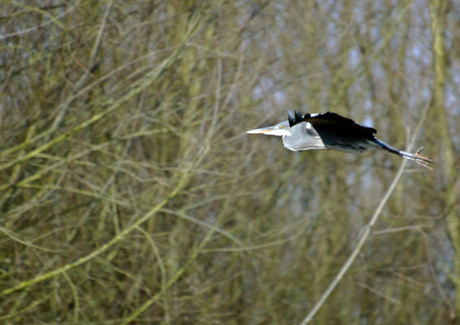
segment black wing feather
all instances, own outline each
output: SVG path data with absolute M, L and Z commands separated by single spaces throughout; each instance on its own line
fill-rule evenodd
M 289 124 L 290 126 L 291 127 L 296 124 L 296 119 L 292 113 L 292 111 L 291 113 L 288 109 L 286 112 L 287 112 Z
M 328 112 L 320 114 L 316 114 L 312 115 L 307 113 L 303 117 L 299 112 L 295 111 L 295 120 L 291 122 L 291 127 L 296 124 L 303 122 L 309 122 L 315 129 L 319 131 L 326 128 L 333 130 L 337 132 L 342 132 L 347 134 L 350 136 L 361 136 L 365 137 L 372 140 L 377 132 L 374 128 L 365 126 L 358 124 L 353 120 L 349 118 L 344 117 L 336 113 Z

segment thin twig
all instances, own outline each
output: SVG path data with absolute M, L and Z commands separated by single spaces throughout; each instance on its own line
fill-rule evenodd
M 381 297 L 395 304 L 397 304 L 399 305 L 403 303 L 400 300 L 390 297 L 389 296 L 366 284 L 362 282 L 356 281 L 356 284 L 369 291 L 380 297 Z

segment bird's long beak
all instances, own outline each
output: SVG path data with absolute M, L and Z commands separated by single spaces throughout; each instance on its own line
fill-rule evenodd
M 261 134 L 268 135 L 279 136 L 290 135 L 290 133 L 288 130 L 276 127 L 277 126 L 271 126 L 269 127 L 256 129 L 250 130 L 245 133 L 250 134 Z
M 274 131 L 274 127 L 272 125 L 271 127 L 255 129 L 247 131 L 246 133 L 249 134 L 269 134 Z

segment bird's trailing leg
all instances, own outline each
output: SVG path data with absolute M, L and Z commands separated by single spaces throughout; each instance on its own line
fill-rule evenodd
M 378 148 L 388 151 L 392 153 L 400 156 L 406 159 L 411 160 L 424 167 L 430 170 L 434 170 L 428 165 L 431 164 L 436 164 L 436 162 L 435 161 L 431 159 L 421 155 L 422 151 L 423 151 L 423 147 L 420 147 L 414 154 L 407 152 L 399 150 L 395 148 L 376 138 L 374 138 L 371 142 L 378 146 Z

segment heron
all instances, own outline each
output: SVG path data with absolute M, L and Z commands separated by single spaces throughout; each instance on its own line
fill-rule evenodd
M 335 150 L 354 153 L 362 152 L 373 149 L 381 150 L 387 152 L 397 155 L 405 159 L 411 160 L 418 164 L 431 170 L 430 164 L 437 163 L 431 159 L 421 155 L 423 147 L 419 148 L 414 154 L 397 149 L 378 139 L 373 135 L 378 133 L 374 128 L 361 125 L 351 119 L 332 112 L 321 113 L 317 114 L 308 114 L 303 115 L 297 111 L 291 112 L 287 110 L 288 120 L 269 127 L 250 130 L 247 134 L 261 134 L 277 136 L 281 136 L 284 147 L 293 151 L 320 150 Z

